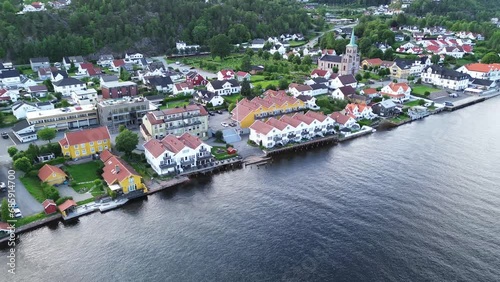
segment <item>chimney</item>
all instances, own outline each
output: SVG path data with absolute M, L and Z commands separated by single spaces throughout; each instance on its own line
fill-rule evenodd
M 120 171 L 120 168 L 117 164 L 115 167 L 115 171 L 117 175 Z

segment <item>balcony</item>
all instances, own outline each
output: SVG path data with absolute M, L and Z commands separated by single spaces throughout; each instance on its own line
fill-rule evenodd
M 309 135 L 309 131 L 305 130 L 304 129 L 301 133 L 301 135 L 305 136 L 303 135 Z
M 161 169 L 166 169 L 171 168 L 176 166 L 176 164 L 177 163 L 173 162 L 170 163 L 164 162 L 160 164 L 159 167 Z
M 186 160 L 181 160 L 181 165 L 184 166 L 189 166 L 194 164 L 195 160 L 193 159 L 190 159 Z
M 322 131 L 322 129 L 318 127 L 317 126 L 314 130 L 314 133 L 318 133 Z
M 209 152 L 205 152 L 207 153 L 203 153 L 200 157 L 199 155 L 197 158 L 199 161 L 201 160 L 205 160 L 210 159 L 213 157 L 211 153 Z
M 196 117 L 200 116 L 200 113 L 198 112 L 194 113 L 183 113 L 174 117 L 165 117 L 163 118 L 164 122 L 166 122 L 180 120 L 193 117 Z
M 287 137 L 289 138 L 287 139 L 294 139 L 298 136 L 294 133 L 289 133 Z
M 274 136 L 273 139 L 273 141 L 278 142 L 282 140 L 282 137 L 280 136 Z

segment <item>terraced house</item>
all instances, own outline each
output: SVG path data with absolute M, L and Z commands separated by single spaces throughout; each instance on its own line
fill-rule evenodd
M 188 105 L 183 107 L 150 112 L 145 115 L 142 119 L 142 124 L 140 127 L 140 131 L 145 140 L 149 140 L 153 138 L 160 139 L 170 134 L 177 136 L 179 136 L 185 133 L 189 133 L 202 139 L 208 138 L 208 113 L 202 105 Z
M 111 148 L 111 138 L 107 127 L 99 127 L 90 129 L 65 133 L 64 138 L 59 141 L 63 155 L 71 157 L 73 159 L 77 159 L 91 156 L 95 154 Z
M 269 90 L 264 93 L 264 98 L 256 97 L 251 100 L 245 99 L 241 100 L 233 110 L 231 113 L 234 121 L 238 122 L 241 128 L 247 128 L 251 126 L 256 119 L 263 119 L 275 116 L 279 116 L 285 114 L 307 110 L 306 104 L 301 100 L 297 98 L 289 96 L 283 91 L 277 91 Z

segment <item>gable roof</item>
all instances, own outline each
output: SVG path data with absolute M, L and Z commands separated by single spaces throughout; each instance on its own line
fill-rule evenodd
M 72 77 L 66 77 L 58 81 L 53 82 L 54 85 L 58 86 L 62 86 L 79 85 L 83 85 L 84 83 L 82 81 Z
M 30 63 L 49 63 L 49 58 L 47 57 L 39 57 L 35 58 L 30 58 Z
M 0 78 L 9 78 L 18 77 L 20 76 L 20 72 L 16 69 L 7 69 L 9 70 L 4 70 L 0 71 Z
M 43 201 L 42 205 L 44 209 L 45 209 L 50 206 L 56 206 L 56 203 L 51 199 L 45 199 L 47 200 Z
M 48 91 L 47 87 L 44 85 L 36 85 L 34 86 L 29 86 L 28 88 L 30 92 L 37 92 L 44 91 Z
M 357 83 L 357 81 L 353 74 L 349 74 L 347 75 L 342 75 L 337 77 L 342 84 L 344 85 L 348 84 Z
M 70 199 L 67 200 L 62 204 L 58 206 L 58 209 L 62 212 L 63 212 L 69 208 L 72 207 L 76 207 L 77 205 L 75 201 Z
M 102 176 L 105 181 L 109 186 L 117 182 L 120 182 L 125 179 L 135 175 L 140 175 L 131 166 L 120 158 L 112 154 L 108 150 L 108 153 L 104 153 L 109 157 L 103 162 L 104 164 Z
M 52 165 L 46 164 L 39 170 L 38 175 L 38 176 L 42 181 L 42 182 L 46 181 L 48 177 L 55 173 L 55 174 L 65 176 L 63 177 L 67 177 L 66 173 L 63 171 L 58 167 Z
M 288 124 L 275 118 L 276 117 L 271 117 L 266 121 L 266 125 L 267 124 L 280 130 L 284 130 L 288 125 Z
M 147 79 L 149 83 L 150 84 L 155 86 L 168 87 L 168 86 L 173 84 L 172 80 L 170 76 L 155 76 L 147 78 Z
M 217 90 L 218 89 L 223 89 L 223 85 L 227 83 L 230 83 L 231 85 L 231 87 L 237 87 L 240 85 L 238 81 L 235 79 L 231 79 L 227 80 L 214 80 L 209 82 L 213 88 Z
M 345 115 L 339 112 L 334 112 L 329 116 L 333 119 L 338 123 L 341 124 L 345 125 L 352 117 L 348 115 Z
M 268 124 L 263 122 L 260 120 L 256 120 L 250 127 L 250 129 L 255 130 L 257 133 L 266 135 L 274 129 L 274 127 Z
M 371 58 L 373 59 L 368 59 L 364 60 L 368 65 L 373 66 L 379 66 L 381 65 L 383 61 L 379 58 Z
M 324 61 L 332 62 L 341 63 L 342 58 L 341 56 L 331 55 L 324 55 L 320 57 L 319 60 Z
M 321 77 L 323 77 L 327 75 L 328 71 L 328 70 L 315 69 L 311 72 L 311 76 L 315 75 L 315 74 Z
M 105 125 L 100 127 L 94 128 L 78 131 L 70 132 L 66 132 L 64 137 L 58 142 L 62 145 L 67 145 L 71 146 L 101 140 L 111 139 L 108 129 Z
M 377 89 L 375 88 L 367 88 L 362 90 L 365 95 L 375 94 L 378 93 Z
M 355 90 L 352 86 L 348 85 L 347 86 L 343 86 L 338 88 L 339 91 L 346 96 L 349 95 L 356 94 Z
M 471 63 L 473 64 L 469 64 L 465 65 L 465 68 L 470 71 L 478 72 L 487 73 L 491 71 L 496 71 L 500 70 L 500 64 L 498 63 L 489 64 L 477 63 Z
M 300 92 L 309 91 L 313 89 L 311 86 L 307 85 L 293 83 L 289 85 L 289 88 L 293 88 Z
M 144 148 L 155 158 L 159 157 L 161 155 L 166 151 L 176 154 L 182 151 L 186 146 L 194 150 L 204 143 L 199 139 L 199 138 L 188 133 L 184 133 L 184 134 L 178 137 L 171 134 L 167 135 L 162 140 L 152 139 L 144 144 Z
M 318 121 L 323 122 L 327 117 L 327 116 L 320 112 L 315 112 L 310 110 L 303 115 L 313 118 Z

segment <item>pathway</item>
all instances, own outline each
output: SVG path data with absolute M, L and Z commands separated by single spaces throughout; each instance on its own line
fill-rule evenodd
M 88 199 L 92 197 L 92 194 L 88 192 L 81 194 L 76 192 L 74 189 L 67 185 L 61 185 L 57 187 L 57 188 L 61 197 L 72 197 L 74 201 L 78 202 L 81 201 Z M 89 183 L 89 186 L 93 186 L 93 183 Z
M 14 175 L 15 179 L 13 180 L 15 185 L 14 189 L 15 193 L 15 199 L 20 209 L 23 216 L 33 215 L 39 213 L 43 211 L 43 207 L 28 191 L 21 182 L 19 178 L 21 177 L 22 173 L 17 171 Z M 2 164 L 0 167 L 0 177 L 1 181 L 6 183 L 8 186 L 8 170 L 10 169 L 10 165 L 6 164 Z

